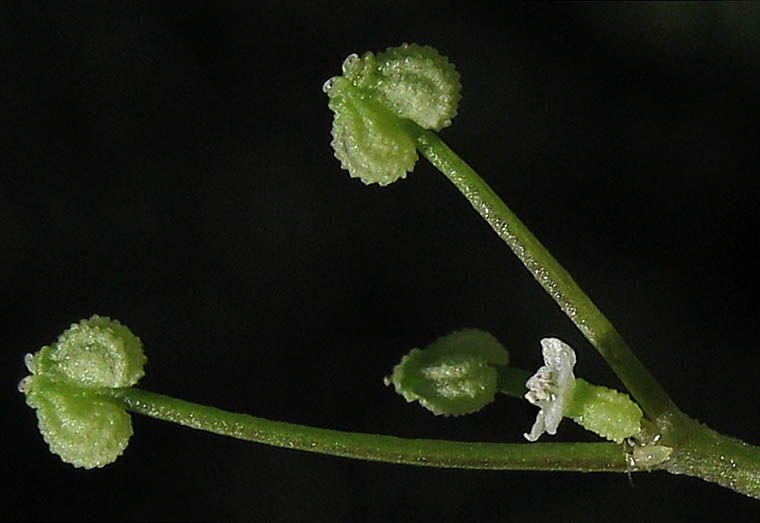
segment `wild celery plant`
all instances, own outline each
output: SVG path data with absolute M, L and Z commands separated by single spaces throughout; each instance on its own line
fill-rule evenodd
M 618 375 L 636 402 L 625 394 L 574 377 L 575 350 L 553 337 L 540 340 L 545 364 L 535 374 L 509 366 L 509 353 L 492 335 L 476 329 L 456 331 L 406 355 L 384 381 L 410 402 L 416 401 L 436 415 L 457 416 L 475 412 L 493 401 L 497 392 L 524 398 L 541 408 L 532 429 L 523 436 L 532 443 L 479 443 L 397 438 L 392 436 L 344 432 L 279 422 L 204 406 L 134 388 L 146 361 L 139 338 L 114 319 L 96 316 L 71 326 L 52 344 L 25 358 L 30 374 L 18 385 L 28 404 L 36 410 L 40 432 L 52 451 L 76 467 L 103 467 L 122 454 L 132 433 L 129 411 L 203 430 L 272 445 L 353 458 L 437 467 L 514 470 L 636 471 L 661 470 L 700 477 L 760 500 L 760 448 L 719 434 L 682 413 L 638 359 L 614 327 L 549 252 L 480 177 L 434 133 L 450 124 L 460 101 L 460 76 L 448 60 L 430 47 L 405 44 L 378 54 L 350 55 L 343 64 L 342 74 L 327 81 L 323 87 L 334 115 L 332 146 L 344 169 L 367 184 L 387 185 L 410 173 L 421 153 L 457 187 Z M 555 434 L 563 417 L 568 417 L 609 442 L 583 443 L 533 443 L 544 433 Z

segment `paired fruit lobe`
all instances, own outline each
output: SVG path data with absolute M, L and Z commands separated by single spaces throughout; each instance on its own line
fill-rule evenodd
M 495 337 L 484 331 L 473 329 L 464 329 L 440 338 L 424 349 L 414 348 L 394 367 L 392 375 L 385 380 L 386 385 L 393 384 L 395 390 L 409 402 L 417 401 L 424 407 L 437 415 L 456 416 L 476 412 L 493 401 L 497 389 L 498 373 L 495 367 L 508 364 L 508 353 Z
M 40 432 L 51 450 L 65 462 L 88 469 L 104 466 L 116 460 L 127 446 L 132 433 L 131 418 L 124 408 L 99 395 L 99 390 L 134 386 L 144 374 L 143 368 L 146 361 L 141 342 L 126 326 L 109 318 L 95 315 L 72 326 L 60 335 L 56 343 L 44 347 L 35 354 L 26 354 L 25 363 L 31 374 L 19 382 L 19 390 L 25 395 L 27 404 L 35 410 Z
M 342 168 L 348 170 L 351 176 L 360 179 L 366 184 L 376 183 L 383 186 L 405 177 L 413 168 L 418 158 L 414 139 L 406 126 L 412 122 L 421 128 L 437 131 L 449 125 L 456 114 L 461 95 L 460 76 L 452 64 L 431 47 L 412 44 L 403 44 L 376 55 L 370 51 L 361 56 L 354 54 L 348 56 L 342 66 L 343 75 L 331 78 L 322 86 L 329 99 L 329 107 L 334 113 L 331 144 Z

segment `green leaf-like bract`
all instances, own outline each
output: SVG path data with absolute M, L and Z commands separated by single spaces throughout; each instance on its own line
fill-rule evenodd
M 392 383 L 397 393 L 401 394 L 408 402 L 418 401 L 421 405 L 437 415 L 455 416 L 476 412 L 493 401 L 497 388 L 498 373 L 493 366 L 505 366 L 508 362 L 508 353 L 495 337 L 484 331 L 475 329 L 465 329 L 440 338 L 424 349 L 415 348 L 394 367 L 393 374 L 385 380 L 387 384 Z
M 449 125 L 456 114 L 461 95 L 460 77 L 453 65 L 433 48 L 414 44 L 403 44 L 376 55 L 370 51 L 361 56 L 352 53 L 342 65 L 343 75 L 331 78 L 322 87 L 329 98 L 329 107 L 334 113 L 331 143 L 342 167 L 367 184 L 387 185 L 403 177 L 412 170 L 418 157 L 413 139 L 403 129 L 402 120 L 409 120 L 425 129 L 439 130 Z

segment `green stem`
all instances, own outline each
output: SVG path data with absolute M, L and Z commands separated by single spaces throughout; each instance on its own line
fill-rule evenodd
M 706 426 L 681 414 L 665 422 L 678 425 L 678 430 L 671 433 L 672 440 L 668 444 L 673 446 L 674 450 L 670 459 L 662 464 L 662 468 L 674 474 L 682 474 L 700 478 L 717 484 L 754 498 L 760 499 L 760 447 L 720 434 Z
M 434 133 L 407 121 L 404 129 L 416 139 L 418 151 L 450 180 L 513 252 L 543 288 L 609 364 L 651 420 L 655 422 L 662 437 L 661 444 L 673 447 L 673 454 L 661 466 L 672 473 L 690 475 L 719 484 L 760 500 L 760 448 L 720 434 L 684 415 L 673 402 L 666 392 L 637 358 L 620 334 L 567 272 L 512 211 L 475 171 L 460 158 Z
M 269 420 L 249 415 L 225 411 L 134 388 L 119 389 L 98 389 L 97 395 L 109 398 L 130 411 L 201 430 L 245 440 L 281 447 L 337 456 L 392 463 L 447 468 L 510 470 L 600 471 L 619 472 L 628 470 L 623 447 L 612 443 L 549 443 L 515 444 L 449 441 L 425 439 L 408 439 L 382 435 L 338 431 Z
M 642 407 L 645 413 L 653 419 L 679 411 L 665 391 L 637 358 L 619 333 L 567 272 L 512 211 L 474 170 L 461 159 L 434 133 L 423 129 L 411 122 L 405 121 L 405 128 L 416 140 L 418 149 L 433 165 L 449 179 L 515 254 L 538 282 L 609 364 Z

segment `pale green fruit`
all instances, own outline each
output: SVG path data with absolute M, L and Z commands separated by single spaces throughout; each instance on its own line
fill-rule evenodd
M 508 364 L 508 353 L 495 337 L 484 331 L 473 329 L 466 329 L 441 337 L 424 349 L 415 348 L 396 365 L 391 376 L 385 380 L 387 385 L 393 384 L 396 391 L 409 402 L 417 401 L 424 407 L 437 415 L 455 416 L 476 412 L 493 401 L 497 390 L 498 372 L 494 367 Z
M 322 86 L 329 99 L 329 107 L 334 113 L 331 144 L 341 165 L 353 177 L 361 179 L 365 184 L 387 185 L 407 175 L 413 168 L 418 158 L 415 141 L 408 125 L 415 124 L 424 129 L 438 130 L 449 125 L 456 114 L 461 92 L 460 77 L 453 65 L 433 48 L 414 44 L 403 44 L 376 55 L 370 51 L 360 57 L 355 54 L 348 56 L 342 66 L 343 75 L 331 78 Z
M 19 387 L 26 396 L 27 404 L 36 411 L 40 433 L 52 452 L 60 457 L 64 462 L 87 469 L 102 467 L 114 461 L 121 455 L 128 444 L 132 431 L 130 415 L 121 407 L 99 398 L 93 398 L 69 389 L 39 376 L 30 376 L 24 380 Z
M 73 382 L 83 387 L 107 387 L 112 388 L 133 386 L 144 374 L 143 368 L 146 361 L 141 342 L 128 328 L 117 321 L 106 317 L 95 315 L 72 326 L 61 334 L 55 344 L 44 347 L 34 355 L 27 358 L 27 365 L 31 372 Z
M 132 434 L 131 418 L 124 408 L 98 395 L 103 389 L 129 387 L 135 384 L 144 374 L 143 369 L 146 360 L 140 340 L 126 326 L 109 318 L 95 315 L 74 325 L 61 334 L 56 343 L 44 347 L 34 355 L 26 354 L 25 363 L 31 374 L 19 383 L 19 389 L 26 397 L 26 403 L 36 411 L 40 433 L 52 452 L 58 455 L 65 462 L 88 469 L 103 466 L 114 461 L 124 451 Z

